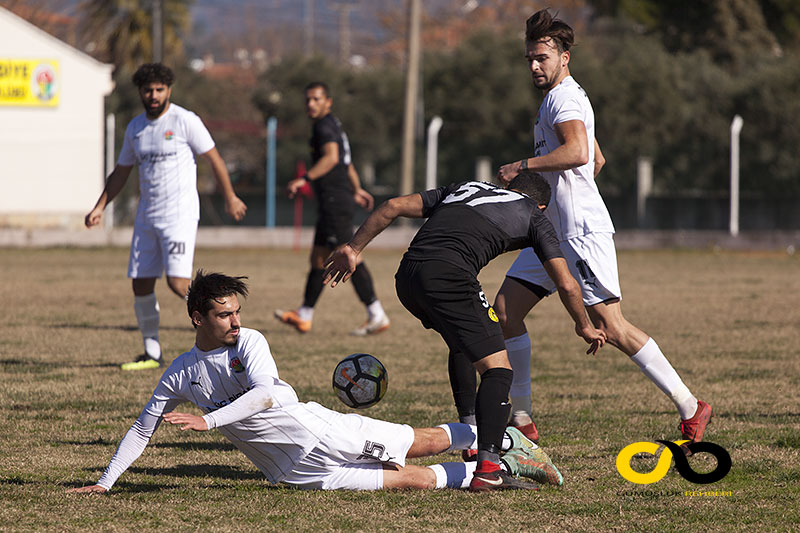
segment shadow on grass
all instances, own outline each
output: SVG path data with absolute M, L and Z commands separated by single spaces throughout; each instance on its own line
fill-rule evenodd
M 259 470 L 242 469 L 234 466 L 205 464 L 199 463 L 197 464 L 180 464 L 168 467 L 130 467 L 125 471 L 129 473 L 140 474 L 153 477 L 162 476 L 186 478 L 218 478 L 222 480 L 267 480 Z M 105 470 L 105 466 L 93 466 L 82 468 L 84 472 L 94 475 Z M 34 483 L 15 477 L 4 481 L 13 484 L 25 484 Z
M 109 325 L 83 324 L 76 324 L 63 323 L 59 324 L 54 324 L 47 327 L 62 329 L 82 329 L 105 330 L 114 330 L 135 332 L 139 330 L 137 326 L 127 325 Z M 189 331 L 189 326 L 185 327 L 181 326 L 162 326 L 158 326 L 160 330 L 185 331 Z
M 149 444 L 148 448 L 162 448 L 179 449 L 185 451 L 235 451 L 236 449 L 232 444 L 225 442 L 159 442 Z M 118 444 L 119 440 L 108 440 L 101 437 L 95 439 L 84 441 L 79 441 L 75 440 L 69 441 L 57 441 L 57 444 L 75 446 L 105 446 Z
M 148 445 L 149 447 L 156 448 L 173 448 L 188 451 L 196 450 L 199 451 L 234 451 L 237 449 L 233 445 L 227 442 L 159 442 Z
M 115 483 L 112 489 L 113 493 L 117 494 L 122 493 L 137 493 L 158 492 L 163 490 L 176 489 L 181 488 L 177 485 L 173 484 L 130 483 L 125 481 Z M 88 483 L 82 482 L 70 482 L 60 484 L 66 489 L 82 487 L 88 485 Z
M 4 366 L 8 367 L 7 370 L 12 371 L 15 367 L 21 371 L 37 373 L 47 372 L 55 369 L 68 368 L 119 368 L 121 363 L 79 363 L 79 364 L 59 362 L 55 363 L 44 362 L 32 360 L 26 360 L 14 358 L 0 359 L 0 367 Z
M 87 441 L 57 441 L 57 444 L 61 445 L 80 446 L 90 446 L 95 445 L 106 446 L 116 444 L 119 442 L 117 441 L 111 441 L 100 437 L 95 439 Z
M 224 465 L 198 464 L 182 464 L 171 467 L 156 468 L 150 467 L 134 467 L 127 469 L 128 472 L 152 476 L 162 476 L 192 478 L 203 478 L 210 477 L 234 480 L 246 480 L 265 479 L 263 474 L 257 470 L 245 470 L 235 467 Z

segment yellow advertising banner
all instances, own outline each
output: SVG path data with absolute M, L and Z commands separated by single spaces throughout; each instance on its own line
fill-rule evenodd
M 60 84 L 60 78 L 59 61 L 50 59 L 21 59 L 0 57 L 0 106 L 20 106 L 55 107 L 59 104 Z

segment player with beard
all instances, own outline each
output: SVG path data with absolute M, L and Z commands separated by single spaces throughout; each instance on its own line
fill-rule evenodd
M 679 426 L 683 439 L 695 442 L 701 440 L 712 413 L 711 407 L 693 395 L 651 337 L 626 320 L 621 311 L 621 294 L 613 236 L 614 227 L 594 179 L 605 162 L 595 137 L 595 116 L 587 94 L 570 74 L 569 64 L 574 36 L 572 28 L 543 9 L 527 19 L 525 43 L 527 59 L 534 86 L 543 92 L 543 98 L 534 127 L 534 156 L 502 166 L 498 175 L 501 182 L 509 182 L 522 168 L 541 172 L 552 188 L 552 200 L 546 214 L 552 222 L 572 274 L 580 283 L 584 304 L 593 324 L 607 335 L 608 342 L 627 355 L 642 371 L 675 404 L 681 419 Z M 502 325 L 514 376 L 511 392 L 514 413 L 511 421 L 533 440 L 538 439 L 538 432 L 531 418 L 531 381 L 530 362 L 531 342 L 523 320 L 535 305 L 555 289 L 542 264 L 531 249 L 524 249 L 509 270 L 495 301 L 495 306 Z
M 132 280 L 135 313 L 144 344 L 144 353 L 133 362 L 121 365 L 124 370 L 155 368 L 163 365 L 159 334 L 160 310 L 154 290 L 156 281 L 165 270 L 169 288 L 181 298 L 185 298 L 191 278 L 199 212 L 199 199 L 197 189 L 197 171 L 194 154 L 198 154 L 209 162 L 219 190 L 224 196 L 226 213 L 236 221 L 241 220 L 248 208 L 235 194 L 225 165 L 208 131 L 198 115 L 170 102 L 174 74 L 167 66 L 157 63 L 142 65 L 132 77 L 145 111 L 128 124 L 117 164 L 108 178 L 104 189 L 94 208 L 84 219 L 88 229 L 100 223 L 105 208 L 122 190 L 134 165 L 138 165 L 140 196 L 130 252 L 128 275 Z

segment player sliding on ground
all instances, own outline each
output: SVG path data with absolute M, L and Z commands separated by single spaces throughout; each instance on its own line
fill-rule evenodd
M 257 331 L 241 327 L 239 297 L 249 293 L 243 278 L 199 271 L 188 289 L 188 312 L 196 332 L 196 346 L 175 360 L 162 376 L 150 400 L 125 436 L 97 484 L 70 489 L 66 492 L 101 493 L 108 491 L 127 468 L 140 456 L 162 419 L 185 430 L 205 431 L 216 428 L 253 462 L 269 481 L 303 489 L 338 489 L 371 490 L 397 488 L 467 488 L 476 463 L 446 463 L 429 466 L 405 465 L 406 458 L 421 457 L 475 446 L 476 428 L 458 423 L 419 429 L 352 414 L 338 413 L 313 402 L 299 402 L 294 389 L 280 378 L 266 339 Z M 562 477 L 545 453 L 514 428 L 508 428 L 503 439 L 503 488 L 535 489 L 538 485 L 511 477 L 519 475 L 544 483 L 561 485 Z M 194 402 L 205 414 L 201 416 L 173 411 L 184 401 Z
M 450 367 L 474 374 L 476 370 L 482 375 L 476 398 L 474 386 L 469 394 L 474 397 L 469 413 L 459 412 L 460 422 L 472 422 L 466 416 L 474 417 L 478 435 L 477 457 L 478 465 L 470 485 L 472 490 L 490 490 L 502 487 L 504 482 L 499 455 L 502 437 L 510 412 L 509 396 L 512 374 L 497 316 L 489 304 L 477 279 L 478 272 L 491 260 L 503 252 L 532 246 L 557 288 L 563 303 L 575 322 L 576 333 L 591 345 L 587 353 L 594 353 L 605 343 L 605 335 L 590 324 L 582 303 L 577 282 L 570 274 L 551 224 L 542 212 L 550 200 L 550 187 L 540 175 L 522 170 L 505 189 L 488 183 L 470 181 L 387 200 L 369 216 L 349 243 L 337 249 L 328 260 L 324 283 L 346 281 L 356 269 L 360 254 L 370 241 L 400 216 L 428 219 L 413 239 L 402 260 L 396 276 L 396 290 L 401 303 L 427 327 L 436 330 L 449 347 Z M 454 387 L 453 392 L 457 406 L 462 392 Z

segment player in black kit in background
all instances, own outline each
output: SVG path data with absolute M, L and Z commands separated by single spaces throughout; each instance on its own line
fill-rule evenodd
M 437 331 L 448 345 L 451 365 L 461 366 L 466 358 L 482 376 L 474 407 L 478 438 L 477 467 L 470 485 L 470 490 L 479 491 L 514 488 L 513 483 L 500 469 L 498 453 L 503 432 L 510 413 L 508 398 L 512 373 L 498 319 L 485 296 L 477 279 L 478 272 L 494 258 L 504 252 L 531 246 L 557 287 L 561 299 L 576 324 L 576 333 L 591 345 L 587 353 L 594 353 L 605 343 L 605 334 L 591 325 L 584 310 L 579 285 L 569 272 L 552 225 L 543 213 L 550 198 L 550 187 L 539 174 L 522 170 L 505 189 L 488 183 L 469 181 L 388 200 L 372 213 L 348 243 L 338 248 L 327 261 L 324 280 L 332 286 L 349 279 L 355 270 L 360 254 L 369 242 L 399 216 L 428 219 L 416 234 L 402 260 L 396 275 L 397 295 L 404 306 L 428 328 Z
M 318 202 L 318 215 L 303 302 L 297 310 L 276 310 L 275 317 L 304 334 L 311 329 L 314 307 L 323 289 L 324 262 L 336 247 L 345 243 L 353 236 L 353 220 L 356 204 L 368 210 L 372 209 L 374 201 L 371 195 L 361 188 L 359 177 L 352 163 L 349 142 L 339 120 L 331 113 L 332 101 L 328 87 L 320 82 L 313 82 L 305 87 L 305 100 L 307 113 L 313 122 L 310 142 L 312 165 L 304 177 L 293 180 L 286 187 L 292 199 L 306 182 L 310 182 Z M 371 275 L 363 261 L 359 263 L 353 274 L 353 284 L 359 298 L 367 309 L 367 318 L 364 324 L 352 331 L 353 335 L 362 336 L 380 333 L 388 328 L 390 323 L 375 292 Z

